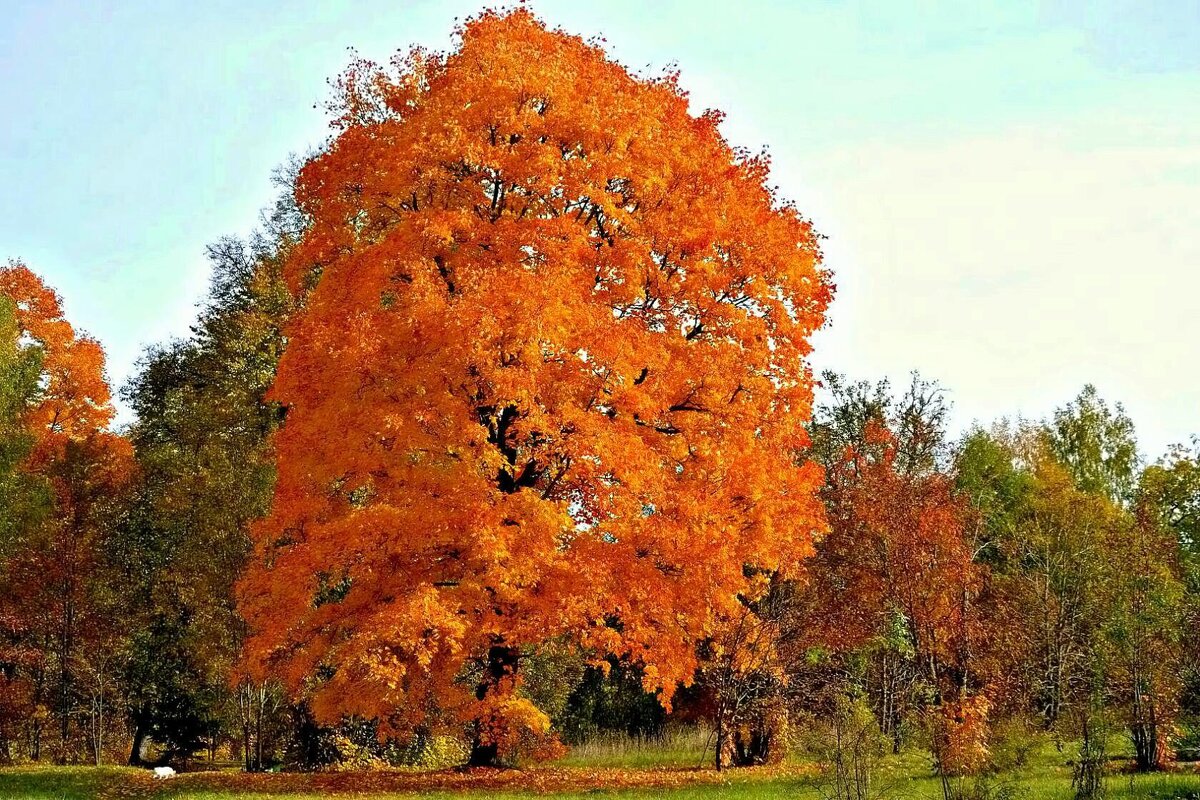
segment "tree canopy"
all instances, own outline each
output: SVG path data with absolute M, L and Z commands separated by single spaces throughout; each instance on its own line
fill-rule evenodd
M 282 669 L 292 687 L 310 683 L 319 718 L 353 712 L 411 726 L 435 709 L 479 721 L 483 739 L 504 737 L 509 718 L 522 730 L 545 726 L 539 712 L 517 694 L 516 651 L 525 644 L 566 633 L 594 652 L 624 655 L 644 665 L 644 684 L 668 698 L 695 671 L 695 645 L 752 590 L 745 568 L 788 569 L 808 555 L 824 521 L 815 495 L 821 470 L 799 465 L 811 403 L 808 337 L 822 324 L 831 289 L 812 226 L 765 185 L 769 161 L 731 148 L 718 131 L 719 113 L 693 116 L 674 77 L 636 78 L 597 48 L 518 11 L 481 14 L 460 31 L 460 47 L 445 56 L 415 50 L 386 70 L 359 61 L 343 76 L 336 137 L 299 175 L 296 201 L 312 223 L 287 263 L 287 276 L 305 304 L 287 328 L 288 343 L 271 396 L 288 409 L 276 441 L 279 476 L 270 515 L 254 530 L 258 553 L 240 588 L 252 663 Z

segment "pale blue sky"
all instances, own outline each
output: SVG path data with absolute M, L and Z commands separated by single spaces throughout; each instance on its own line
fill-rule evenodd
M 772 149 L 778 182 L 830 238 L 825 249 L 840 288 L 830 328 L 819 337 L 816 363 L 863 376 L 903 376 L 915 367 L 951 388 L 959 425 L 1008 413 L 1043 414 L 1090 381 L 1130 407 L 1149 455 L 1200 430 L 1200 1 L 1071 3 L 568 2 L 533 0 L 532 9 L 575 33 L 604 35 L 618 58 L 635 69 L 677 62 L 698 107 L 717 106 L 729 113 L 725 132 L 738 144 Z M 208 277 L 202 246 L 223 234 L 248 232 L 272 192 L 268 179 L 273 166 L 325 137 L 325 81 L 345 64 L 348 46 L 378 60 L 413 42 L 445 49 L 455 20 L 479 10 L 477 2 L 12 2 L 0 2 L 0 257 L 21 257 L 63 293 L 70 317 L 105 343 L 115 384 L 124 381 L 143 345 L 186 331 Z

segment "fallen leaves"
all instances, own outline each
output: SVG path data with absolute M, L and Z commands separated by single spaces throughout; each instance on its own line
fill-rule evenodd
M 720 772 L 710 769 L 670 768 L 640 769 L 570 767 L 541 767 L 527 770 L 497 769 L 450 770 L 430 772 L 396 770 L 350 773 L 341 772 L 252 774 L 232 772 L 202 772 L 181 774 L 166 784 L 154 781 L 148 773 L 129 771 L 102 790 L 100 796 L 112 800 L 206 793 L 272 795 L 298 794 L 311 796 L 417 794 L 435 792 L 490 793 L 500 791 L 552 794 L 596 790 L 671 789 L 745 782 L 774 781 L 809 777 L 817 773 L 816 765 L 787 765 L 756 767 Z

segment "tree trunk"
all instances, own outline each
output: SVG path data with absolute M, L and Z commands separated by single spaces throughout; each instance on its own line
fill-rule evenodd
M 68 593 L 64 601 L 64 624 L 62 632 L 59 657 L 60 665 L 58 707 L 59 718 L 60 750 L 55 759 L 58 763 L 66 764 L 69 760 L 68 754 L 70 730 L 71 703 L 73 687 L 73 677 L 70 666 L 74 645 L 74 621 L 75 613 L 72 589 L 68 588 Z
M 250 722 L 248 716 L 243 722 L 243 751 L 244 767 L 246 772 L 250 772 L 254 771 L 251 744 L 251 733 Z
M 725 731 L 724 718 L 725 715 L 723 709 L 718 709 L 716 723 L 715 765 L 716 771 L 722 771 L 724 764 L 724 752 L 726 745 L 726 739 L 727 735 Z
M 1131 738 L 1134 744 L 1136 768 L 1140 772 L 1149 772 L 1158 768 L 1160 759 L 1158 751 L 1159 741 L 1157 726 L 1157 717 L 1154 699 L 1142 691 L 1135 678 L 1132 707 Z
M 764 706 L 757 709 L 743 725 L 739 725 L 733 732 L 730 765 L 737 767 L 757 766 L 779 762 L 785 754 L 784 738 L 786 737 L 787 723 L 786 710 L 778 697 L 772 701 L 765 701 Z
M 101 686 L 97 701 L 97 713 L 95 743 L 95 766 L 101 766 L 103 755 L 104 725 L 105 725 L 104 712 L 104 706 L 103 687 Z
M 246 772 L 253 772 L 253 768 L 251 742 L 251 733 L 250 722 L 248 714 L 243 718 L 242 729 L 242 741 L 244 768 Z
M 489 650 L 483 676 L 476 688 L 476 699 L 483 700 L 505 677 L 515 674 L 518 667 L 519 653 L 517 648 L 501 644 L 494 644 Z M 469 767 L 501 767 L 499 749 L 496 742 L 485 740 L 481 726 L 477 722 L 467 765 Z
M 256 709 L 255 728 L 255 771 L 262 771 L 264 767 L 263 728 L 263 718 L 265 713 L 266 695 L 266 691 L 265 684 L 259 686 Z
M 32 724 L 31 728 L 30 749 L 30 756 L 32 761 L 36 762 L 40 760 L 41 756 L 41 736 L 42 726 L 40 722 L 36 720 Z
M 131 766 L 145 766 L 142 754 L 148 734 L 147 726 L 143 720 L 138 719 L 135 724 L 135 728 L 128 763 Z

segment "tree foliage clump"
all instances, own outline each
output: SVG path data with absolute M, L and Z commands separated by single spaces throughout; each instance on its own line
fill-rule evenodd
M 768 159 L 731 149 L 718 131 L 719 113 L 693 116 L 675 77 L 637 79 L 594 46 L 543 25 L 524 9 L 481 15 L 462 28 L 460 47 L 445 56 L 415 50 L 387 70 L 357 62 L 342 80 L 336 136 L 299 174 L 295 197 L 312 224 L 285 263 L 285 275 L 305 303 L 286 328 L 288 341 L 270 397 L 287 408 L 287 421 L 275 439 L 279 472 L 270 514 L 255 529 L 256 555 L 240 586 L 241 607 L 252 627 L 246 661 L 256 671 L 278 670 L 291 690 L 304 689 L 319 720 L 348 713 L 380 718 L 397 731 L 454 720 L 472 723 L 480 760 L 494 760 L 497 747 L 546 730 L 549 720 L 519 692 L 521 648 L 562 635 L 596 655 L 613 654 L 641 665 L 645 688 L 660 692 L 664 705 L 697 668 L 695 645 L 740 608 L 748 566 L 783 571 L 804 560 L 822 524 L 818 468 L 798 465 L 811 403 L 808 337 L 822 325 L 831 290 L 811 225 L 765 186 Z

